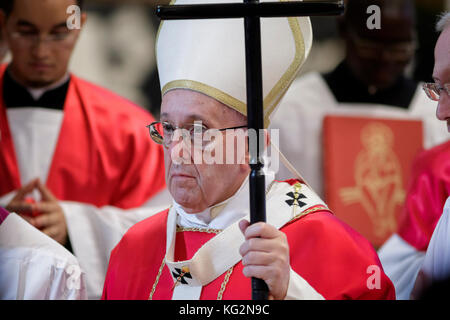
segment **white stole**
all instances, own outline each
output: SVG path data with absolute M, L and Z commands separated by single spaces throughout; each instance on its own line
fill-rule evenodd
M 221 232 L 203 245 L 190 260 L 182 261 L 175 261 L 174 256 L 177 223 L 179 215 L 174 205 L 169 211 L 167 223 L 167 233 L 165 262 L 172 275 L 175 285 L 172 299 L 176 300 L 180 299 L 187 300 L 192 299 L 196 300 L 200 298 L 202 287 L 214 280 L 228 270 L 242 259 L 239 249 L 245 239 L 239 228 L 238 224 L 242 217 L 249 219 L 249 207 L 248 184 L 246 180 L 238 193 L 228 200 L 215 220 L 228 214 L 237 218 Z M 299 184 L 292 186 L 284 182 L 274 182 L 268 191 L 266 199 L 267 222 L 278 229 L 291 220 L 306 213 L 308 209 L 319 204 L 326 207 L 322 200 L 310 189 L 305 184 Z M 180 275 L 179 269 L 188 272 L 191 278 L 186 277 L 182 278 L 187 284 L 180 283 L 175 275 Z M 290 200 L 294 200 L 295 194 L 302 194 L 296 205 L 289 205 Z M 218 226 L 213 219 L 209 226 Z

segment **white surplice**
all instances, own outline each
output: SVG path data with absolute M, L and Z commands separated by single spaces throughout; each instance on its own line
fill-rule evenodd
M 69 236 L 73 251 L 83 269 L 86 273 L 86 285 L 89 299 L 100 299 L 106 274 L 110 252 L 130 227 L 140 221 L 167 208 L 171 203 L 170 193 L 164 189 L 139 208 L 125 210 L 109 206 L 98 208 L 89 204 L 74 202 L 60 201 L 66 219 Z M 12 108 L 6 110 L 9 124 L 14 144 L 22 186 L 38 176 L 44 184 L 46 181 L 59 134 L 63 118 L 63 111 L 43 108 L 32 107 L 28 108 Z M 0 196 L 0 205 L 5 206 L 10 202 L 16 191 Z M 32 195 L 37 201 L 41 198 L 36 190 Z
M 426 253 L 416 249 L 397 234 L 393 234 L 383 245 L 379 250 L 378 254 L 384 270 L 395 286 L 396 296 L 396 300 L 408 300 L 414 286 L 414 283 L 424 259 Z
M 414 287 L 414 295 L 416 298 L 420 296 L 421 292 L 420 291 L 425 289 L 433 283 L 446 280 L 450 278 L 450 196 L 446 201 L 442 214 L 435 228 L 422 263 L 417 281 L 419 283 L 415 289 Z
M 85 283 L 85 273 L 74 256 L 62 246 L 32 226 L 16 214 L 10 213 L 0 226 L 0 300 L 41 300 L 54 299 L 59 300 L 66 299 L 70 300 L 87 299 L 87 295 Z

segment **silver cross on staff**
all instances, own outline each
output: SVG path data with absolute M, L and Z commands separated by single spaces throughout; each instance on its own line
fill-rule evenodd
M 246 76 L 248 129 L 259 134 L 264 127 L 262 68 L 260 17 L 266 17 L 324 16 L 341 15 L 344 10 L 343 0 L 331 1 L 314 1 L 302 2 L 298 1 L 268 2 L 261 3 L 257 0 L 245 0 L 241 3 L 180 5 L 158 6 L 155 14 L 163 20 L 188 19 L 211 19 L 244 18 L 246 51 Z M 264 164 L 262 159 L 263 149 L 260 144 L 263 135 L 257 134 L 256 148 L 250 147 L 250 163 L 251 171 L 249 179 L 250 195 L 250 223 L 265 222 L 266 218 L 265 187 Z M 268 288 L 265 282 L 260 279 L 252 278 L 252 300 L 268 300 Z

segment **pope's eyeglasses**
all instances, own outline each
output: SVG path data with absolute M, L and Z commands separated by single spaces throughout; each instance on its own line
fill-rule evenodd
M 442 93 L 444 90 L 450 97 L 450 84 L 446 84 L 442 85 L 435 83 L 424 83 L 423 85 L 423 89 L 429 98 L 434 101 L 439 101 Z
M 180 130 L 181 135 L 178 135 L 178 138 L 189 139 L 193 146 L 195 144 L 195 140 L 196 136 L 202 138 L 201 143 L 202 150 L 204 149 L 213 141 L 204 139 L 205 134 L 208 130 L 209 133 L 222 132 L 228 130 L 247 128 L 247 126 L 241 126 L 217 129 L 218 128 L 208 128 L 200 122 L 195 122 L 192 124 L 187 125 L 183 127 L 178 127 L 173 125 L 168 122 L 156 121 L 146 127 L 150 129 L 149 130 L 150 136 L 155 143 L 160 144 L 167 148 L 169 147 L 171 143 L 177 140 L 177 135 L 175 134 L 177 130 Z

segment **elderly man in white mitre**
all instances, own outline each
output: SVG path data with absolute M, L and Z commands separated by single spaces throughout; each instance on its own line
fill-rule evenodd
M 104 287 L 103 299 L 251 299 L 251 277 L 263 279 L 269 287 L 269 299 L 390 299 L 395 297 L 393 285 L 383 272 L 375 251 L 365 239 L 335 217 L 323 202 L 300 178 L 281 182 L 273 181 L 273 175 L 266 175 L 266 196 L 267 222 L 249 225 L 249 174 L 248 155 L 233 157 L 235 163 L 205 160 L 217 159 L 217 153 L 237 152 L 237 145 L 231 145 L 228 137 L 247 125 L 244 27 L 242 19 L 200 20 L 164 21 L 161 25 L 157 42 L 157 59 L 162 91 L 161 120 L 149 126 L 154 141 L 164 144 L 166 179 L 174 203 L 170 208 L 135 225 L 126 234 L 112 252 Z M 312 32 L 309 18 L 273 18 L 261 20 L 264 110 L 266 129 L 273 112 L 305 60 L 311 48 Z M 179 0 L 175 4 L 193 3 L 193 0 Z M 195 140 L 198 134 L 204 138 L 198 144 Z M 292 139 L 295 143 L 295 137 L 281 137 L 281 139 Z

